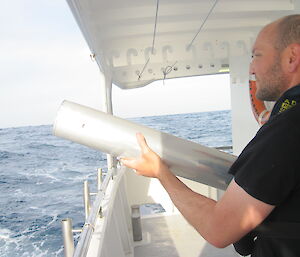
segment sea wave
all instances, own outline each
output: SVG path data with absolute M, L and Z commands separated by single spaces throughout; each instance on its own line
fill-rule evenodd
M 22 157 L 26 154 L 13 152 L 5 151 L 0 151 L 0 161 L 6 159 L 20 157 Z
M 64 218 L 72 218 L 74 227 L 82 227 L 84 219 L 84 214 L 82 190 L 84 180 L 91 181 L 91 191 L 95 190 L 97 168 L 101 167 L 106 171 L 106 155 L 89 148 L 52 136 L 52 126 L 31 126 L 27 127 L 0 129 L 0 205 L 5 207 L 1 208 L 0 219 L 0 257 L 10 257 L 14 256 L 29 257 L 63 257 L 61 226 L 60 220 Z M 200 113 L 146 117 L 131 119 L 137 122 L 156 129 L 209 146 L 218 146 L 231 145 L 230 116 L 229 110 L 224 112 Z M 160 205 L 146 205 L 142 208 L 144 213 L 164 211 Z

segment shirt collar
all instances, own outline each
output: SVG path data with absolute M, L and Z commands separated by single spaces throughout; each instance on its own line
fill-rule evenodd
M 275 104 L 271 113 L 271 117 L 283 112 L 286 110 L 291 108 L 297 104 L 300 103 L 300 84 L 297 85 L 287 90 L 278 100 Z

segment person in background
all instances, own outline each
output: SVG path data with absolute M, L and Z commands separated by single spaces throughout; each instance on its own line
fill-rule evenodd
M 253 56 L 250 68 L 250 73 L 256 76 L 257 91 L 256 95 L 259 100 L 277 101 L 272 111 L 269 121 L 259 129 L 256 135 L 245 148 L 232 166 L 229 171 L 234 177 L 220 201 L 215 201 L 193 191 L 172 174 L 168 167 L 157 154 L 150 149 L 143 135 L 137 132 L 137 139 L 141 149 L 141 154 L 139 158 L 121 158 L 122 164 L 137 171 L 137 174 L 158 179 L 164 187 L 175 205 L 190 224 L 210 243 L 221 249 L 233 243 L 237 251 L 244 255 L 250 254 L 254 257 L 270 257 L 274 256 L 289 257 L 300 257 L 300 163 L 299 159 L 300 133 L 300 15 L 290 15 L 275 21 L 265 26 L 258 35 L 252 50 Z

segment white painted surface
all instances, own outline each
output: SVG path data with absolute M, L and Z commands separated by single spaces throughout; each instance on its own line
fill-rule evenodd
M 249 90 L 249 75 L 250 53 L 247 55 L 236 57 L 232 57 L 230 60 L 230 65 L 231 69 L 230 73 L 231 79 L 231 88 L 232 128 L 233 152 L 237 156 L 247 144 L 255 135 L 259 127 L 253 115 L 250 103 Z

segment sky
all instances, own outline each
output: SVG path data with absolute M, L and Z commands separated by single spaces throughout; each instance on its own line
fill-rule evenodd
M 90 57 L 90 52 L 65 0 L 10 0 L 1 2 L 0 19 L 0 113 L 0 128 L 9 127 L 52 124 L 61 102 L 65 99 L 95 108 L 100 109 L 101 105 L 100 76 L 98 66 Z M 146 87 L 132 90 L 122 90 L 114 86 L 113 90 L 114 112 L 119 117 L 136 117 L 176 113 L 186 113 L 230 109 L 229 75 L 210 76 L 162 81 L 158 81 Z

